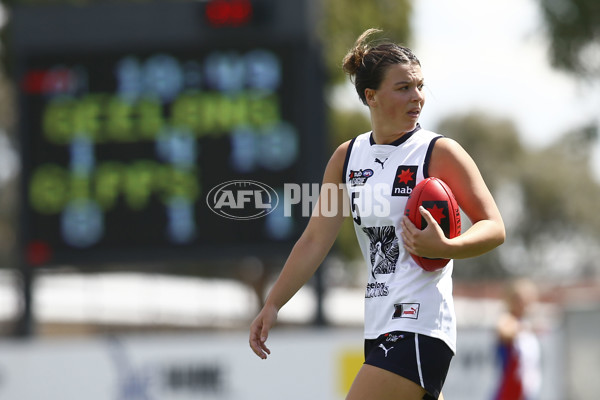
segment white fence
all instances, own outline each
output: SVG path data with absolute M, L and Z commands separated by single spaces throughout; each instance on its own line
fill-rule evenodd
M 273 354 L 267 361 L 259 359 L 249 350 L 246 332 L 223 332 L 177 335 L 152 335 L 84 338 L 39 339 L 22 341 L 8 340 L 0 342 L 0 399 L 15 400 L 199 400 L 269 400 L 342 399 L 362 361 L 362 341 L 360 329 L 276 329 L 272 331 L 268 342 Z M 493 333 L 486 329 L 459 331 L 459 353 L 453 362 L 444 392 L 447 400 L 490 400 L 495 381 Z M 562 357 L 562 332 L 554 331 L 542 338 L 545 370 L 544 391 L 540 400 L 566 400 L 564 378 L 588 378 L 585 391 L 596 385 L 595 393 L 599 393 L 596 375 L 599 369 L 598 344 L 593 344 L 597 363 L 565 375 Z M 574 351 L 569 359 L 571 365 L 578 363 L 577 357 L 593 357 L 592 353 Z M 577 391 L 578 399 L 593 399 Z

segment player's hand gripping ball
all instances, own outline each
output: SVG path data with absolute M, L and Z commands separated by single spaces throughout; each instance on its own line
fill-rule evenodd
M 422 206 L 427 209 L 440 226 L 447 238 L 453 238 L 459 236 L 461 232 L 461 219 L 459 206 L 450 188 L 440 179 L 434 177 L 430 177 L 423 180 L 416 185 L 408 199 L 405 208 L 405 214 L 416 227 L 422 230 L 427 226 L 427 222 L 423 216 L 419 213 L 419 207 Z M 411 254 L 412 257 L 419 266 L 428 271 L 434 271 L 445 267 L 450 259 L 435 259 L 423 257 Z

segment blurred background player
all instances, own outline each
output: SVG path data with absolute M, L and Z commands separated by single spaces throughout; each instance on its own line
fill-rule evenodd
M 528 316 L 530 308 L 537 300 L 538 293 L 536 286 L 528 279 L 519 279 L 512 282 L 507 286 L 505 301 L 507 310 L 500 318 L 497 325 L 497 353 L 500 366 L 499 375 L 499 384 L 492 400 L 532 400 L 537 399 L 540 391 L 541 381 L 540 345 Z

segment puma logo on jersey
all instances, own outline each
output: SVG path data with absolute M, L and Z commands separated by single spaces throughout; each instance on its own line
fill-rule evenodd
M 393 346 L 388 349 L 382 344 L 381 343 L 378 347 L 383 349 L 385 353 L 385 357 L 387 358 L 388 353 L 390 350 L 394 348 Z
M 381 164 L 383 170 L 384 168 L 384 164 L 387 160 L 389 158 L 385 158 L 382 162 L 379 158 L 375 158 L 375 162 L 379 163 L 380 164 Z

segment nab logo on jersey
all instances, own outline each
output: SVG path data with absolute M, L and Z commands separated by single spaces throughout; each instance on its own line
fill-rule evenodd
M 417 171 L 419 166 L 405 166 L 403 165 L 398 167 L 396 173 L 394 177 L 394 181 L 392 189 L 392 196 L 410 196 L 415 186 Z

